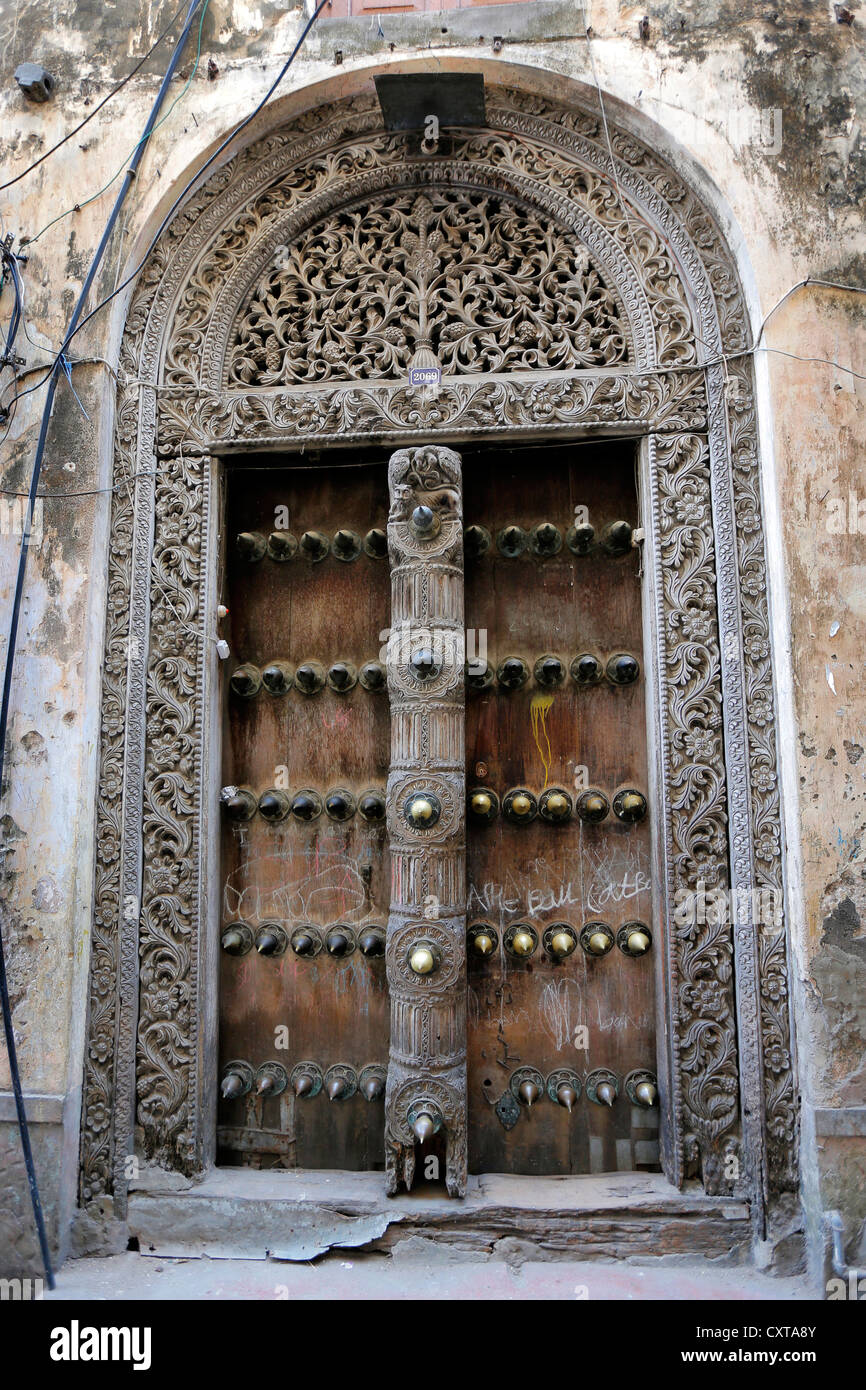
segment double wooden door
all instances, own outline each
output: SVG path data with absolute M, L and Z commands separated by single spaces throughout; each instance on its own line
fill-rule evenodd
M 437 1103 L 436 989 L 441 978 L 453 1031 L 447 1075 L 458 1095 L 468 1172 L 559 1174 L 653 1168 L 659 1163 L 652 979 L 659 927 L 652 921 L 640 571 L 634 453 L 629 445 L 605 444 L 462 448 L 457 474 L 438 486 L 408 459 L 396 485 L 382 452 L 240 461 L 227 479 L 223 636 L 232 651 L 225 668 L 222 797 L 221 1044 L 218 1144 L 221 1163 L 358 1170 L 383 1168 L 396 1132 L 417 1145 L 416 1181 L 436 1178 L 453 1112 Z M 422 803 L 459 848 L 460 887 L 439 921 L 437 837 L 413 850 L 412 820 Z M 412 718 L 417 685 L 418 755 L 394 764 L 395 725 Z M 461 610 L 459 690 L 437 699 Z M 436 649 L 436 584 L 453 605 L 446 652 Z M 450 703 L 461 745 L 437 751 L 437 719 Z M 434 552 L 444 525 L 463 543 L 425 565 L 425 526 Z M 460 792 L 454 818 L 435 793 L 438 778 Z

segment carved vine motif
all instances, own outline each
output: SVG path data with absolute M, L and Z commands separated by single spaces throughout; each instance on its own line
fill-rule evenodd
M 422 347 L 431 351 L 447 376 L 467 372 L 607 366 L 626 360 L 627 327 L 614 296 L 591 265 L 588 250 L 553 224 L 545 223 L 505 200 L 477 193 L 431 191 L 429 195 L 391 194 L 368 205 L 339 212 L 283 248 L 249 296 L 237 325 L 226 377 L 229 386 L 268 386 L 341 379 L 403 376 Z
M 406 161 L 406 141 L 380 131 L 376 103 L 365 97 L 314 109 L 278 132 L 265 134 L 199 188 L 158 243 L 134 290 L 121 350 L 121 370 L 135 383 L 160 383 L 158 433 L 148 387 L 123 386 L 118 405 L 103 705 L 89 1053 L 83 1109 L 82 1191 L 97 1193 L 111 1187 L 117 1115 L 132 1115 L 132 1064 L 128 1044 L 136 985 L 138 923 L 123 920 L 123 899 L 135 900 L 142 821 L 147 820 L 140 942 L 147 962 L 141 993 L 140 1113 L 164 1162 L 195 1164 L 200 1142 L 197 1019 L 201 790 L 198 774 L 139 763 L 134 733 L 148 645 L 147 585 L 153 583 L 154 649 L 148 748 L 176 721 L 186 762 L 202 756 L 200 656 L 187 645 L 174 665 L 157 646 L 172 612 L 158 606 L 161 588 L 183 572 L 187 593 L 177 611 L 202 636 L 202 465 L 196 458 L 212 447 L 378 436 L 408 443 L 424 434 L 626 428 L 642 433 L 709 430 L 712 489 L 733 499 L 733 521 L 717 531 L 715 557 L 690 549 L 696 543 L 691 522 L 677 522 L 689 475 L 704 464 L 674 453 L 665 520 L 671 571 L 660 603 L 672 665 L 663 668 L 665 706 L 675 712 L 682 678 L 686 713 L 674 715 L 676 785 L 669 851 L 686 876 L 727 864 L 727 838 L 739 880 L 781 886 L 774 706 L 751 368 L 738 364 L 739 396 L 727 407 L 712 372 L 695 374 L 696 330 L 711 354 L 748 347 L 748 321 L 736 271 L 713 219 L 693 191 L 645 142 L 612 127 L 618 192 L 598 112 L 491 87 L 489 130 L 470 133 L 448 159 Z M 464 196 L 535 225 L 566 228 L 565 243 L 590 247 L 591 266 L 614 301 L 631 368 L 655 363 L 693 369 L 655 374 L 451 382 L 425 400 L 401 384 L 222 391 L 222 359 L 252 286 L 262 285 L 278 248 L 347 225 L 346 209 L 401 205 L 404 229 L 420 239 L 400 252 L 434 273 L 428 228 L 405 224 L 421 192 L 435 209 Z M 702 932 L 679 943 L 684 1015 L 671 1017 L 673 1045 L 682 1044 L 683 1115 L 676 1145 L 718 1182 L 718 1165 L 737 1127 L 736 1062 L 755 1124 L 766 1124 L 770 1187 L 795 1184 L 796 1109 L 791 1067 L 784 933 L 758 934 L 739 927 L 733 945 Z M 684 626 L 707 612 L 691 589 L 704 596 L 713 562 L 726 634 L 726 749 L 745 773 L 718 787 L 719 749 L 711 715 L 716 682 Z M 161 527 L 177 525 L 180 538 L 151 567 L 148 534 L 152 491 L 140 481 L 134 509 L 125 479 L 174 466 L 156 518 L 156 556 L 162 555 Z M 747 1006 L 760 1020 L 737 1038 L 731 1013 L 731 949 Z M 399 716 L 414 751 L 429 749 L 430 726 Z M 423 886 L 424 869 L 407 855 L 408 880 Z M 718 798 L 724 796 L 733 816 L 728 838 Z M 709 1080 L 702 1087 L 695 1066 L 709 1065 Z
M 387 662 L 392 714 L 391 761 L 387 794 L 392 886 L 385 958 L 391 1003 L 391 1046 L 386 1095 L 386 1168 L 389 1194 L 413 1183 L 416 1137 L 412 1123 L 425 1112 L 446 1132 L 446 1188 L 453 1197 L 465 1195 L 467 1170 L 465 994 L 465 752 L 463 658 L 451 659 L 463 639 L 463 559 L 460 457 L 448 448 L 426 447 L 395 452 L 390 459 L 388 543 L 392 569 L 392 631 Z M 408 668 L 413 652 L 432 652 L 445 679 L 417 680 Z M 435 798 L 437 818 L 430 826 L 414 824 L 408 811 L 414 795 Z M 436 536 L 417 536 L 409 520 L 415 507 L 430 507 L 440 523 Z M 437 954 L 436 968 L 427 974 L 416 973 L 409 961 L 420 944 Z M 435 726 L 444 726 L 445 736 L 437 738 Z

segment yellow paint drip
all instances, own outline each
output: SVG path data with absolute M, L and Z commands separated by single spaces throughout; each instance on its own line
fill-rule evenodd
M 547 787 L 552 756 L 552 752 L 545 721 L 547 712 L 551 709 L 554 701 L 554 694 L 539 694 L 534 696 L 531 701 L 531 716 L 533 737 L 541 758 L 545 773 L 543 791 Z M 543 737 L 546 748 L 546 754 L 541 742 L 539 734 Z

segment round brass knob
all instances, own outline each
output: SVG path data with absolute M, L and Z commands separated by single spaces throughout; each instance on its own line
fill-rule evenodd
M 436 535 L 440 528 L 439 518 L 432 508 L 423 504 L 416 507 L 412 513 L 411 522 L 412 528 L 416 535 L 422 538 L 430 538 Z
M 590 922 L 585 925 L 580 934 L 580 942 L 583 948 L 589 955 L 602 956 L 608 953 L 612 947 L 614 941 L 613 934 L 608 926 L 602 922 Z
M 425 1111 L 418 1115 L 412 1126 L 413 1131 L 419 1142 L 424 1142 L 432 1137 L 436 1131 L 436 1126 L 433 1117 Z
M 506 944 L 511 953 L 521 958 L 527 958 L 533 954 L 537 945 L 537 938 L 527 925 L 517 926 L 507 937 Z
M 236 538 L 236 547 L 240 558 L 247 562 L 255 562 L 261 560 L 267 548 L 266 538 L 261 533 L 244 531 L 238 534 Z
M 352 937 L 349 931 L 342 927 L 336 927 L 327 933 L 325 940 L 326 949 L 330 955 L 339 958 L 351 953 L 353 944 Z
M 423 976 L 432 973 L 436 968 L 437 962 L 435 953 L 429 945 L 421 943 L 411 951 L 409 958 L 409 966 L 415 974 Z
M 557 554 L 562 546 L 562 537 L 558 528 L 550 522 L 544 522 L 534 528 L 531 538 L 532 550 L 541 557 L 548 557 Z
M 519 1095 L 521 1100 L 527 1107 L 531 1107 L 533 1103 L 537 1100 L 540 1093 L 539 1087 L 532 1081 L 527 1080 L 522 1082 L 519 1088 Z
M 613 1085 L 608 1082 L 601 1082 L 596 1089 L 596 1095 L 599 1102 L 611 1108 L 616 1100 L 616 1092 Z
M 330 545 L 327 537 L 320 532 L 314 531 L 307 531 L 300 538 L 299 547 L 302 554 L 313 562 L 320 562 L 330 553 Z
M 387 556 L 387 537 L 385 531 L 380 528 L 372 528 L 364 537 L 363 546 L 365 553 L 372 558 L 383 558 Z
M 613 801 L 613 810 L 618 819 L 626 823 L 635 823 L 641 820 L 646 815 L 647 805 L 645 797 L 639 792 L 633 789 L 624 789 L 617 793 Z
M 418 829 L 428 829 L 435 825 L 439 819 L 441 812 L 441 808 L 437 798 L 433 794 L 417 793 L 410 796 L 407 800 L 404 807 L 404 814 L 409 824 Z
M 575 555 L 582 556 L 589 554 L 592 548 L 595 536 L 594 527 L 589 523 L 582 523 L 573 526 L 567 531 L 566 542 L 569 548 Z
M 529 671 L 527 664 L 520 657 L 507 657 L 499 666 L 497 673 L 497 679 L 500 686 L 507 690 L 515 690 L 521 688 L 528 681 Z
M 486 816 L 492 808 L 493 802 L 488 792 L 475 792 L 472 797 L 470 803 L 471 808 L 474 813 L 479 815 Z
M 514 823 L 521 824 L 527 823 L 534 819 L 537 811 L 537 803 L 533 794 L 521 787 L 508 793 L 503 802 L 503 812 L 507 819 Z
M 657 1096 L 657 1090 L 655 1085 L 648 1081 L 643 1081 L 636 1086 L 635 1091 L 635 1096 L 640 1105 L 650 1109 L 656 1102 Z
M 544 792 L 539 800 L 539 813 L 545 821 L 552 824 L 563 823 L 570 819 L 572 811 L 572 801 L 570 795 L 561 788 L 555 787 Z
M 494 949 L 494 942 L 489 934 L 482 932 L 477 932 L 472 940 L 472 948 L 475 952 L 483 957 L 490 955 Z
M 354 561 L 360 554 L 362 545 L 361 539 L 356 533 L 347 529 L 340 529 L 335 533 L 332 545 L 332 552 L 337 559 L 344 562 Z
M 337 788 L 328 792 L 325 799 L 325 811 L 330 818 L 341 822 L 348 820 L 355 814 L 356 805 L 354 798 L 348 790 Z
M 379 691 L 385 688 L 386 682 L 386 674 L 384 668 L 377 662 L 368 662 L 359 670 L 359 681 L 363 688 L 371 692 Z
M 556 1089 L 556 1096 L 558 1103 L 566 1108 L 570 1115 L 577 1100 L 577 1096 L 573 1087 L 567 1083 L 563 1082 Z
M 549 812 L 557 818 L 561 819 L 569 811 L 569 801 L 567 797 L 560 793 L 555 793 L 550 796 L 547 801 L 547 808 Z
M 298 543 L 294 535 L 286 531 L 281 530 L 270 533 L 267 543 L 267 553 L 272 560 L 282 563 L 291 559 L 298 550 Z
M 565 668 L 562 661 L 558 657 L 549 654 L 541 657 L 536 661 L 534 668 L 535 679 L 538 684 L 548 688 L 560 684 L 565 676 Z
M 550 950 L 553 955 L 561 959 L 565 958 L 572 954 L 576 947 L 576 939 L 570 931 L 558 930 L 550 936 Z
M 608 679 L 612 684 L 621 686 L 633 683 L 638 679 L 640 669 L 638 661 L 631 655 L 624 653 L 619 653 L 611 657 L 607 662 L 606 671 Z
M 369 823 L 379 823 L 385 819 L 386 807 L 384 798 L 379 792 L 369 791 L 362 794 L 358 803 L 358 810 L 363 820 Z
M 602 933 L 595 932 L 588 939 L 590 950 L 595 954 L 604 954 L 609 948 L 609 939 Z
M 258 692 L 262 683 L 262 677 L 257 667 L 251 664 L 245 664 L 237 667 L 232 674 L 229 682 L 232 692 L 241 698 L 248 699 L 254 697 Z
M 576 813 L 582 821 L 591 824 L 598 824 L 607 817 L 610 807 L 607 797 L 599 791 L 594 789 L 589 789 L 581 794 L 576 805 Z
M 650 948 L 651 942 L 651 938 L 648 932 L 639 926 L 635 926 L 633 930 L 629 931 L 626 938 L 627 945 L 629 953 L 633 955 L 639 955 L 643 954 Z
M 499 811 L 499 799 L 495 792 L 485 787 L 477 787 L 470 790 L 469 801 L 469 811 L 475 821 L 490 824 L 496 819 Z
M 275 661 L 268 664 L 262 671 L 262 683 L 268 693 L 274 696 L 281 696 L 287 693 L 292 686 L 294 678 L 291 666 L 287 663 L 280 661 Z
M 578 685 L 585 686 L 596 684 L 601 680 L 603 672 L 601 664 L 597 657 L 589 653 L 584 653 L 575 657 L 571 663 L 570 670 L 572 678 Z

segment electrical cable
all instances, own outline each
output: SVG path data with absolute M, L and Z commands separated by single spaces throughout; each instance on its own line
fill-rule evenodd
M 201 0 L 190 0 L 188 12 L 146 124 L 142 138 L 137 146 L 107 222 L 70 320 L 67 338 L 52 364 L 34 460 L 21 544 L 10 626 L 0 712 L 0 787 L 2 791 L 13 671 L 28 550 L 42 464 L 55 394 L 63 369 L 65 346 L 78 324 L 122 207 L 134 179 L 189 34 Z M 18 1063 L 0 922 L 0 997 L 12 1085 L 31 1200 L 48 1288 L 53 1290 L 55 1283 L 31 1147 Z
M 168 35 L 186 6 L 187 0 L 183 1 L 166 27 L 154 42 L 150 48 L 133 68 L 97 105 L 92 111 L 60 140 L 41 156 L 13 178 L 0 185 L 0 192 L 12 186 L 25 177 L 47 159 L 64 144 L 78 133 L 141 69 L 156 49 Z

